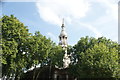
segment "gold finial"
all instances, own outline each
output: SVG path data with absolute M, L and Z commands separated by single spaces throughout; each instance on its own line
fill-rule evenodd
M 62 21 L 62 26 L 64 26 L 64 17 Z

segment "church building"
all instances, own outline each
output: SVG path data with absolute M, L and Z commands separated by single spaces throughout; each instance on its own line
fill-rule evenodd
M 61 28 L 61 31 L 59 37 L 59 45 L 62 47 L 65 52 L 64 51 L 63 63 L 63 67 L 60 67 L 60 68 L 56 66 L 46 66 L 42 68 L 41 68 L 37 68 L 34 70 L 28 71 L 29 72 L 25 73 L 25 77 L 22 79 L 20 80 L 25 80 L 23 79 L 28 80 L 33 80 L 34 71 L 36 72 L 35 77 L 37 77 L 37 79 L 35 80 L 77 80 L 72 76 L 68 73 L 68 72 L 70 61 L 70 55 L 68 55 L 67 50 L 68 43 L 67 42 L 67 38 L 68 38 L 67 34 L 65 30 L 64 19 L 63 20 Z M 37 76 L 37 75 L 41 69 L 43 70 L 40 72 L 39 76 Z

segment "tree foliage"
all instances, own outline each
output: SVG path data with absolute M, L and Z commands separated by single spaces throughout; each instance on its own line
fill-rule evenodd
M 118 62 L 119 59 L 118 54 L 118 45 L 117 43 L 103 37 L 97 39 L 93 38 L 85 37 L 84 39 L 83 36 L 73 48 L 73 53 L 74 51 L 73 57 L 74 55 L 73 61 L 74 59 L 74 64 L 72 64 L 70 68 L 70 72 L 75 76 L 76 76 L 80 78 L 116 78 L 120 77 L 119 71 L 120 71 L 119 67 L 120 67 L 119 63 Z
M 12 15 L 10 16 L 3 16 L 2 19 L 2 53 L 2 70 L 3 76 L 7 76 L 7 78 L 14 77 L 15 77 L 16 80 L 20 78 L 20 77 L 24 72 L 25 71 L 29 70 L 32 67 L 36 68 L 36 66 L 42 67 L 51 63 L 49 62 L 52 61 L 53 66 L 60 63 L 55 62 L 55 60 L 59 60 L 55 58 L 56 55 L 60 55 L 59 54 L 55 54 L 57 51 L 57 53 L 61 51 L 62 53 L 62 48 L 58 49 L 56 44 L 52 41 L 41 34 L 40 33 L 39 31 L 35 32 L 35 33 L 33 36 L 32 34 L 28 32 L 27 26 L 24 26 L 24 24 L 20 22 L 17 18 Z
M 3 71 L 3 75 L 6 76 L 6 74 L 9 78 L 12 74 L 12 77 L 15 73 L 18 74 L 19 74 L 24 66 L 24 62 L 23 64 L 24 60 L 23 55 L 22 53 L 24 52 L 24 48 L 23 50 L 24 46 L 25 48 L 24 44 L 27 40 L 28 36 L 29 38 L 30 33 L 28 33 L 28 31 L 27 26 L 24 26 L 24 24 L 20 22 L 17 18 L 12 15 L 10 17 L 8 16 L 3 16 L 2 19 L 2 51 L 3 49 L 2 57 Z

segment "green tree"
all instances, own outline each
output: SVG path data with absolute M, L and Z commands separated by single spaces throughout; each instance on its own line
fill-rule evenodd
M 10 77 L 15 77 L 16 80 L 19 80 L 22 76 L 24 72 L 24 71 L 28 71 L 31 67 L 34 67 L 34 71 L 39 64 L 39 67 L 43 67 L 47 65 L 49 65 L 53 66 L 57 65 L 58 67 L 62 65 L 62 62 L 63 54 L 61 54 L 63 50 L 62 49 L 60 46 L 58 46 L 49 39 L 48 39 L 44 36 L 38 31 L 33 35 L 32 34 L 28 32 L 27 26 L 24 26 L 24 24 L 20 22 L 17 18 L 12 15 L 10 16 L 3 16 L 1 20 L 2 20 L 2 61 L 2 72 L 3 72 L 2 76 L 7 76 L 7 79 L 10 79 Z M 33 80 L 37 79 L 34 74 L 33 79 Z M 37 75 L 39 75 L 40 71 L 39 72 Z M 35 74 L 36 74 L 35 70 L 34 73 Z
M 63 67 L 63 60 L 64 52 L 65 52 L 62 48 L 61 46 L 56 46 L 56 45 L 52 48 L 51 53 L 49 56 L 50 62 L 52 63 L 49 63 L 53 66 L 56 66 L 60 68 Z
M 71 74 L 72 74 L 77 77 L 80 78 L 116 78 L 120 77 L 119 71 L 120 71 L 119 67 L 120 65 L 118 63 L 119 58 L 118 55 L 118 45 L 117 43 L 110 40 L 103 37 L 97 39 L 93 38 L 89 38 L 88 37 L 84 38 L 81 38 L 80 42 L 79 40 L 78 43 L 74 46 L 73 53 L 74 51 L 73 57 L 75 61 L 76 59 L 76 63 L 74 60 L 74 64 L 72 63 L 71 67 L 70 65 L 70 70 Z
M 17 75 L 19 75 L 23 72 L 22 69 L 25 65 L 25 64 L 23 53 L 25 49 L 25 45 L 24 45 L 27 41 L 27 40 L 29 37 L 30 33 L 28 31 L 27 26 L 24 26 L 24 24 L 20 22 L 17 18 L 12 15 L 10 16 L 3 16 L 2 19 L 2 68 L 3 76 L 7 76 L 7 78 L 8 78 L 15 75 L 17 79 L 19 76 Z

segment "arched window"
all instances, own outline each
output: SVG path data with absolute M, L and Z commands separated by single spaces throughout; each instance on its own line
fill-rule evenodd
M 64 35 L 63 38 L 64 40 Z
M 68 38 L 66 37 L 65 37 L 66 39 Z

